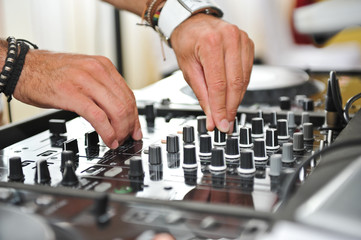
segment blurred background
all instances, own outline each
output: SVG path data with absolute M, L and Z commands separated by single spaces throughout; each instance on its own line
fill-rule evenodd
M 166 59 L 164 62 L 161 52 L 161 43 L 158 36 L 152 29 L 136 25 L 141 22 L 140 18 L 132 14 L 114 9 L 111 5 L 98 0 L 0 0 L 0 37 L 5 39 L 9 36 L 26 39 L 36 44 L 42 49 L 59 52 L 66 52 L 96 55 L 103 55 L 111 59 L 114 64 L 122 74 L 132 89 L 140 89 L 168 75 L 178 68 L 175 57 L 171 49 L 164 44 Z M 292 14 L 295 7 L 314 1 L 286 0 L 216 0 L 224 12 L 224 20 L 237 25 L 248 33 L 255 43 L 255 55 L 257 64 L 297 67 L 304 70 L 321 71 L 339 70 L 344 71 L 361 71 L 361 31 L 359 27 L 348 28 L 339 33 L 321 48 L 313 46 L 309 37 L 296 34 L 292 24 Z M 36 108 L 19 102 L 14 99 L 11 103 L 12 122 L 20 121 L 39 114 L 47 110 Z M 0 118 L 4 124 L 9 122 L 6 99 L 2 95 L 3 99 L 0 109 L 3 113 Z M 339 0 L 343 4 L 347 4 L 349 0 Z M 356 9 L 359 13 L 361 9 Z

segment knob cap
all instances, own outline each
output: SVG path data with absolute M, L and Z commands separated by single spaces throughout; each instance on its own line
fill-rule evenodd
M 92 130 L 94 131 L 90 131 L 86 133 L 85 134 L 85 145 L 89 147 L 98 146 L 99 141 L 99 137 L 96 131 Z
M 304 140 L 307 141 L 312 141 L 314 139 L 313 130 L 313 124 L 311 123 L 305 123 L 303 124 L 303 128 Z
M 222 171 L 226 170 L 226 167 L 224 155 L 224 150 L 221 148 L 213 148 L 212 150 L 211 163 L 210 167 L 209 167 L 211 171 Z
M 226 146 L 225 151 L 226 157 L 229 156 L 238 156 L 239 158 L 239 152 L 238 139 L 236 138 L 227 138 L 226 142 Z
M 287 96 L 282 96 L 279 98 L 280 108 L 282 110 L 283 110 L 287 111 L 291 109 L 291 101 L 289 97 Z
M 240 152 L 240 165 L 238 169 L 237 169 L 239 174 L 242 175 L 252 175 L 255 173 L 256 169 L 255 170 L 254 154 L 253 150 L 244 150 Z
M 157 165 L 162 164 L 162 158 L 161 147 L 158 145 L 154 144 L 149 146 L 149 156 L 148 161 L 149 159 L 149 164 L 153 165 Z
M 280 119 L 278 120 L 277 121 L 277 125 L 278 139 L 281 140 L 286 140 L 290 138 L 290 136 L 288 130 L 288 121 L 285 119 Z
M 183 149 L 184 152 L 183 157 L 183 168 L 197 168 L 196 151 L 195 146 L 193 145 L 185 145 Z
M 295 117 L 294 112 L 290 111 L 288 112 L 287 113 L 287 118 L 288 124 L 288 128 L 293 129 L 297 127 L 296 123 L 295 122 Z
M 67 161 L 71 161 L 74 162 L 74 158 L 75 158 L 73 151 L 67 150 L 63 151 L 62 150 L 61 157 L 61 164 L 60 169 L 63 173 L 65 166 L 65 165 Z
M 264 137 L 264 122 L 263 118 L 256 117 L 258 118 L 252 118 L 252 137 L 255 138 L 260 138 Z
M 277 177 L 281 175 L 282 157 L 282 155 L 280 154 L 273 154 L 270 158 L 270 170 L 269 175 L 272 176 Z
M 295 133 L 294 132 L 293 139 L 293 150 L 297 152 L 305 151 L 303 150 L 305 149 L 304 142 L 304 137 L 303 133 L 299 132 Z
M 302 112 L 301 119 L 301 125 L 303 125 L 305 123 L 309 123 L 310 121 L 310 114 L 307 112 Z
M 42 160 L 38 160 L 36 164 L 35 174 L 35 178 L 34 179 L 36 183 L 45 184 L 49 183 L 51 180 L 50 173 L 48 168 L 47 161 L 44 159 L 40 159 Z
M 240 130 L 239 147 L 244 148 L 251 148 L 253 146 L 251 128 L 249 127 L 241 127 Z
M 276 129 L 271 128 L 266 130 L 266 149 L 269 150 L 276 150 L 280 148 L 279 144 L 278 143 L 278 136 L 277 129 Z
M 166 147 L 166 151 L 169 153 L 178 153 L 179 151 L 179 137 L 177 135 L 171 134 L 172 135 L 168 135 L 167 138 Z
M 200 137 L 200 151 L 199 155 L 202 156 L 211 156 L 212 143 L 211 142 L 211 136 L 207 134 L 202 134 Z
M 63 119 L 50 119 L 49 122 L 49 130 L 52 135 L 57 136 L 61 134 L 63 134 L 67 132 L 66 125 L 66 121 Z
M 186 144 L 191 144 L 193 143 L 195 139 L 194 134 L 194 127 L 192 126 L 184 126 L 183 129 L 183 142 Z
M 270 122 L 269 127 L 272 128 L 277 128 L 277 113 L 274 111 L 272 111 L 270 115 Z
M 75 173 L 74 166 L 72 161 L 67 161 L 65 164 L 64 172 L 63 174 L 63 178 L 61 182 L 62 185 L 65 186 L 71 187 L 76 186 L 79 182 L 78 178 Z
M 293 143 L 284 143 L 282 147 L 282 162 L 287 164 L 292 163 L 295 161 L 293 153 Z
M 19 157 L 11 157 L 9 160 L 9 173 L 8 177 L 10 181 L 17 181 L 19 182 L 24 181 L 24 176 L 22 166 L 21 158 Z
M 197 130 L 199 135 L 204 134 L 208 133 L 207 132 L 206 123 L 206 116 L 198 116 L 197 119 Z
M 72 152 L 75 154 L 79 153 L 79 151 L 77 139 L 71 139 L 63 143 L 63 151 L 66 150 L 74 151 Z
M 220 132 L 216 127 L 214 130 L 214 145 L 217 146 L 225 146 L 226 144 L 226 133 Z
M 303 110 L 306 111 L 314 111 L 314 101 L 312 99 L 306 98 L 305 100 L 304 98 L 303 105 Z
M 268 157 L 266 153 L 265 140 L 263 139 L 255 139 L 254 144 L 254 155 L 255 163 L 258 164 L 265 164 L 267 163 Z
M 142 158 L 139 156 L 135 156 L 130 159 L 129 177 L 140 177 L 144 176 L 144 172 L 142 162 Z
M 155 117 L 156 115 L 154 107 L 154 104 L 146 104 L 145 109 L 145 116 L 147 124 L 147 127 L 154 127 L 155 121 Z

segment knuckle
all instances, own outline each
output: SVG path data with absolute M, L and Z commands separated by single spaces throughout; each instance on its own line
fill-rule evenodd
M 202 39 L 203 41 L 201 42 L 206 42 L 211 48 L 215 47 L 219 47 L 221 42 L 221 36 L 215 32 L 209 32 L 205 34 Z

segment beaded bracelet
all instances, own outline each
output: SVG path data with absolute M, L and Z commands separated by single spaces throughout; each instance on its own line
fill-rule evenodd
M 166 1 L 167 0 L 151 0 L 149 1 L 148 1 L 145 9 L 143 12 L 142 20 L 143 19 L 145 19 L 153 29 L 154 29 L 156 25 L 159 18 L 160 12 L 160 10 L 157 11 L 159 5 Z
M 14 66 L 17 56 L 18 49 L 17 40 L 13 37 L 8 37 L 7 40 L 8 44 L 8 48 L 7 55 L 4 66 L 3 65 L 2 71 L 0 75 L 0 94 L 4 90 L 6 86 L 10 76 L 13 70 Z
M 25 57 L 29 49 L 29 44 L 35 49 L 39 49 L 36 45 L 26 40 L 22 39 L 17 40 L 13 37 L 8 37 L 7 42 L 8 40 L 8 51 L 4 66 L 2 71 L 0 75 L 0 93 L 3 92 L 8 98 L 9 103 L 12 99 L 12 95 L 14 91 L 21 74 L 25 61 Z M 18 47 L 20 47 L 19 55 L 17 55 L 18 51 Z

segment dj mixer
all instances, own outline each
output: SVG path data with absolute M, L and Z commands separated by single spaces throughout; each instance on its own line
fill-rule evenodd
M 7 138 L 0 154 L 0 239 L 50 239 L 152 239 L 156 233 L 168 232 L 177 239 L 271 239 L 278 222 L 289 222 L 320 227 L 316 220 L 319 215 L 308 213 L 307 203 L 344 170 L 357 169 L 360 143 L 359 139 L 361 115 L 359 111 L 346 127 L 329 120 L 323 106 L 317 106 L 313 100 L 304 96 L 290 97 L 280 97 L 279 105 L 255 110 L 249 107 L 240 107 L 231 134 L 206 130 L 206 118 L 198 106 L 172 104 L 167 98 L 159 103 L 138 102 L 143 139 L 139 141 L 129 139 L 116 150 L 109 149 L 86 120 L 70 112 L 56 111 L 1 130 L 1 138 Z M 360 237 L 359 233 L 350 231 L 331 233 L 324 231 L 325 236 Z M 341 155 L 346 160 L 336 163 L 337 167 L 328 168 L 327 162 Z M 358 212 L 359 208 L 350 201 L 349 207 Z M 341 196 L 336 195 L 329 198 L 329 204 L 338 204 L 331 200 Z M 325 154 L 335 144 L 332 156 Z M 316 155 L 324 150 L 325 155 Z M 322 209 L 311 213 L 322 213 Z M 352 192 L 352 188 L 344 187 Z

